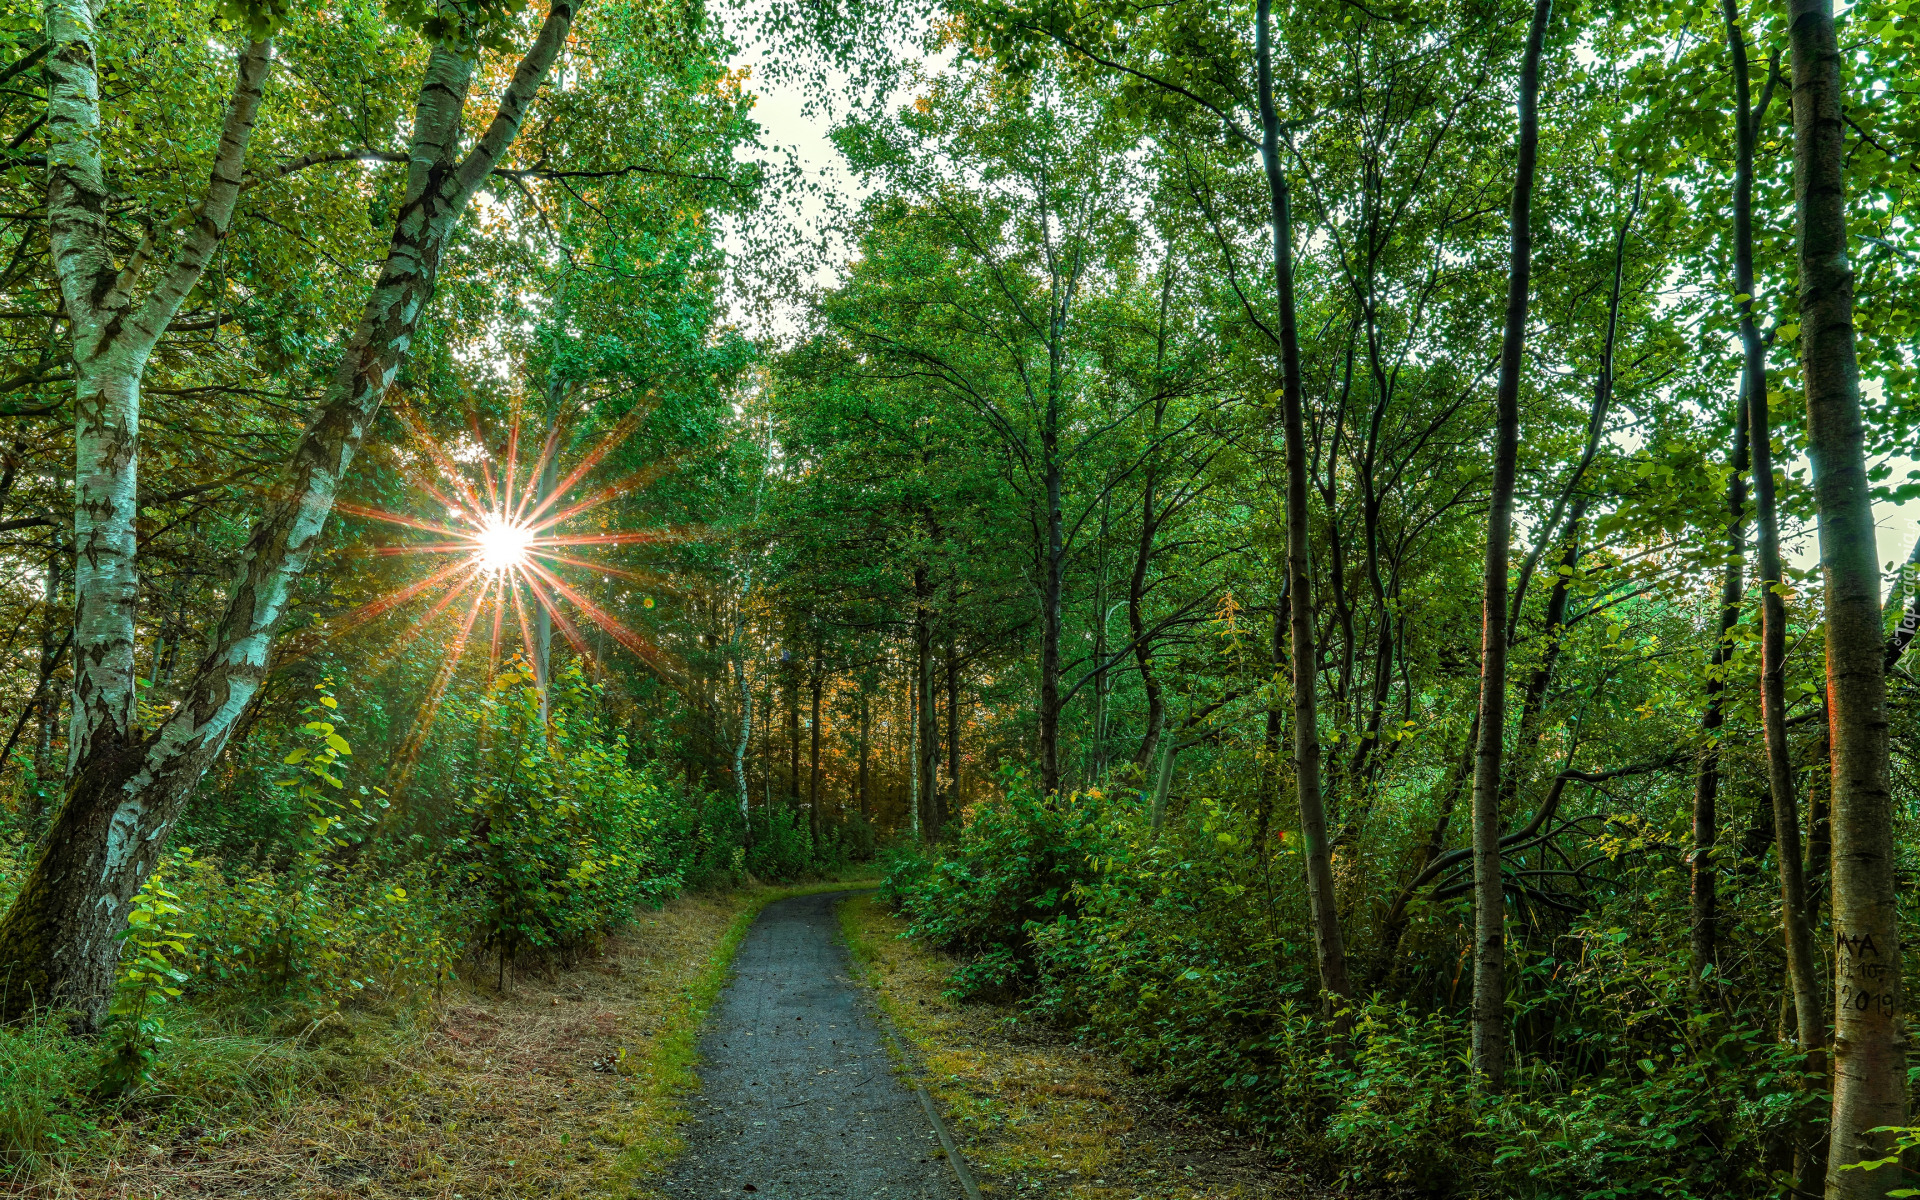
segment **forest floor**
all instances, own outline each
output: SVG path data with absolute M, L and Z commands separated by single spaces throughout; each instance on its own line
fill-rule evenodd
M 306 1032 L 300 1079 L 275 1097 L 183 1121 L 178 1104 L 130 1110 L 83 1149 L 0 1190 L 49 1200 L 115 1200 L 269 1196 L 306 1200 L 480 1200 L 484 1197 L 658 1196 L 669 1162 L 685 1171 L 702 1152 L 683 1158 L 690 1110 L 718 1097 L 694 1095 L 703 1025 L 729 979 L 732 960 L 762 907 L 787 896 L 845 890 L 845 883 L 687 895 L 650 914 L 573 969 L 523 975 L 500 992 L 490 979 L 461 983 L 415 1021 L 362 1013 L 331 1017 Z M 1248 1139 L 1181 1110 L 1121 1065 L 1001 1006 L 952 1003 L 941 993 L 956 962 L 900 936 L 905 925 L 861 894 L 839 905 L 839 928 L 852 952 L 855 975 L 907 1044 L 900 1071 L 921 1078 L 946 1113 L 986 1196 L 1118 1200 L 1307 1200 L 1324 1195 Z
M 566 1198 L 631 1192 L 679 1151 L 700 1027 L 726 980 L 732 955 L 761 906 L 780 897 L 847 887 L 834 884 L 682 896 L 604 943 L 601 953 L 571 969 L 523 976 L 496 992 L 491 979 L 460 984 L 417 1022 L 332 1017 L 312 1031 L 314 1070 L 279 1100 L 200 1125 L 135 1112 L 71 1160 L 1 1188 L 49 1200 L 270 1196 L 310 1200 L 344 1200 L 349 1197 L 466 1200 L 494 1197 Z
M 926 1066 L 925 1086 L 943 1105 L 985 1196 L 1069 1198 L 1084 1200 L 1308 1200 L 1327 1195 L 1247 1138 L 1176 1106 L 1116 1061 L 1022 1017 L 1014 1007 L 955 1003 L 942 994 L 956 961 L 901 936 L 906 925 L 863 895 L 841 906 L 842 928 L 865 983 Z

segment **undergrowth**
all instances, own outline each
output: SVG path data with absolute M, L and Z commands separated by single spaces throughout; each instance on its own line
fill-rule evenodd
M 872 840 L 865 829 L 837 829 L 816 849 L 797 810 L 758 820 L 748 847 L 734 805 L 632 761 L 623 736 L 604 721 L 599 696 L 574 667 L 557 682 L 545 725 L 531 677 L 511 671 L 464 716 L 473 749 L 451 802 L 393 808 L 385 791 L 354 774 L 351 719 L 323 678 L 285 733 L 264 733 L 243 747 L 233 770 L 196 804 L 226 808 L 225 825 L 204 811 L 186 827 L 227 830 L 211 850 L 181 844 L 168 852 L 133 904 L 111 1011 L 97 1035 L 75 1036 L 73 1014 L 48 1010 L 0 1031 L 0 1178 L 17 1184 L 139 1137 L 166 1143 L 183 1130 L 243 1126 L 247 1115 L 284 1108 L 311 1090 L 353 1087 L 375 1062 L 410 1052 L 451 986 L 509 988 L 516 977 L 566 967 L 594 956 L 609 934 L 688 888 L 735 889 L 755 880 L 836 877 Z M 670 1025 L 671 1035 L 648 1042 L 670 1091 L 690 1077 L 694 1034 L 749 918 L 743 912 Z M 31 863 L 30 845 L 0 850 L 0 907 L 11 901 Z M 636 1133 L 631 1168 L 641 1170 L 668 1132 Z M 237 831 L 251 824 L 260 836 L 251 846 Z M 748 913 L 777 893 L 755 891 Z
M 1704 1014 L 1691 1002 L 1684 961 L 1659 948 L 1687 942 L 1653 917 L 1672 908 L 1624 903 L 1599 907 L 1557 932 L 1516 929 L 1508 1000 L 1518 1059 L 1504 1095 L 1479 1095 L 1470 1072 L 1464 996 L 1445 986 L 1460 945 L 1448 931 L 1452 913 L 1433 913 L 1397 965 L 1401 986 L 1365 994 L 1346 1016 L 1351 1033 L 1341 1037 L 1318 1005 L 1296 839 L 1282 839 L 1270 858 L 1253 852 L 1258 815 L 1218 801 L 1194 801 L 1157 836 L 1134 793 L 1080 793 L 1046 802 L 1016 773 L 1001 797 L 974 806 L 958 843 L 937 853 L 896 852 L 879 897 L 909 919 L 912 934 L 961 958 L 947 985 L 953 999 L 1017 999 L 1028 1013 L 1100 1043 L 1174 1093 L 1218 1110 L 1269 1141 L 1277 1153 L 1335 1184 L 1403 1187 L 1424 1195 L 1599 1199 L 1767 1196 L 1803 1109 L 1793 1054 L 1746 1012 Z M 1670 874 L 1645 871 L 1641 891 L 1676 886 Z M 1429 989 L 1408 986 L 1405 977 L 1431 971 Z

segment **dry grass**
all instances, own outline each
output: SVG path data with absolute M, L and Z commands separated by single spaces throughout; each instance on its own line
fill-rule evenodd
M 41 1174 L 26 1190 L 50 1200 L 270 1195 L 291 1198 L 393 1197 L 477 1200 L 481 1197 L 645 1195 L 645 1180 L 680 1149 L 681 1097 L 694 1082 L 697 1029 L 726 979 L 734 950 L 759 907 L 803 889 L 768 889 L 681 897 L 606 943 L 602 955 L 571 970 L 516 980 L 503 994 L 485 985 L 465 985 L 414 1026 L 357 1033 L 345 1023 L 324 1046 L 331 1067 L 302 1093 L 286 1097 L 231 1128 L 179 1128 L 160 1145 L 138 1136 L 112 1137 L 105 1152 Z
M 1019 1018 L 1012 1008 L 951 1002 L 941 994 L 955 962 L 901 936 L 905 924 L 862 896 L 842 906 L 842 923 L 864 976 L 882 1007 L 925 1062 L 926 1085 L 949 1113 L 986 1195 L 1068 1197 L 1084 1200 L 1304 1199 L 1322 1194 L 1306 1182 L 1279 1169 L 1270 1155 L 1230 1132 L 1203 1123 L 1169 1103 L 1115 1062 Z

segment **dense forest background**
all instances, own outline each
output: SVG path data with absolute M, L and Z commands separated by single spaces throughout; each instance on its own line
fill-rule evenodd
M 877 857 L 918 933 L 965 956 L 956 991 L 1016 1000 L 1270 1138 L 1277 1152 L 1344 1186 L 1499 1196 L 1886 1196 L 1899 1186 L 1909 1077 L 1899 933 L 1916 871 L 1916 685 L 1902 657 L 1920 615 L 1920 577 L 1874 545 L 1873 511 L 1920 496 L 1912 399 L 1920 340 L 1920 19 L 1911 0 L 1624 7 L 1573 3 L 958 4 L 916 16 L 780 4 L 738 19 L 799 80 L 838 87 L 834 138 L 863 191 L 822 207 L 816 179 L 762 143 L 738 48 L 696 3 L 115 4 L 0 5 L 0 290 L 0 1010 L 0 1049 L 28 1102 L 0 1121 L 0 1156 L 24 1174 L 192 1060 L 189 1028 L 269 1038 L 318 1011 L 424 1005 L 452 975 L 497 977 L 580 953 L 634 909 L 690 887 L 823 875 Z

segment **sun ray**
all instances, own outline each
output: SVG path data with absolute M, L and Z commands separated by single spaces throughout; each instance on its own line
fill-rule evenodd
M 526 580 L 537 604 L 548 613 L 554 624 L 573 647 L 580 658 L 598 670 L 598 659 L 583 635 L 573 621 L 567 617 L 560 607 L 543 589 L 537 579 L 530 576 Z
M 515 584 L 509 584 L 508 589 L 511 593 L 522 641 L 527 659 L 531 661 L 534 642 L 532 626 L 521 589 Z
M 395 411 L 407 426 L 416 444 L 422 448 L 446 480 L 464 500 L 467 512 L 477 514 L 487 510 L 465 475 L 444 448 L 427 430 L 410 405 L 396 405 Z
M 456 565 L 466 568 L 471 574 L 449 590 L 414 621 L 406 632 L 397 640 L 396 645 L 401 646 L 409 644 L 423 634 L 428 626 L 435 620 L 477 581 L 484 582 L 485 576 L 473 562 L 464 562 Z
M 652 531 L 626 531 L 598 534 L 558 535 L 538 537 L 531 543 L 534 549 L 543 549 L 558 546 L 613 545 L 638 545 L 667 544 L 687 540 L 697 535 L 694 531 L 679 529 Z
M 490 688 L 498 671 L 502 641 L 503 621 L 507 607 L 504 594 L 505 589 L 512 585 L 503 579 L 501 583 L 502 595 L 496 599 L 493 605 L 493 617 L 489 653 L 487 681 Z
M 528 563 L 529 574 L 545 582 L 624 646 L 639 657 L 669 682 L 679 686 L 678 670 L 658 647 L 630 629 L 551 572 L 535 563 Z M 550 606 L 558 621 L 559 613 Z
M 627 413 L 547 496 L 541 499 L 537 508 L 523 518 L 531 523 L 560 496 L 564 494 L 597 465 L 621 442 L 628 438 L 655 406 L 658 396 L 650 391 Z
M 391 546 L 371 547 L 349 552 L 358 557 L 403 557 L 427 554 L 472 553 L 476 547 L 472 537 L 464 537 L 460 540 L 451 542 L 419 543 Z
M 474 623 L 493 585 L 493 580 L 486 580 L 476 594 L 447 649 L 447 653 L 429 685 L 403 744 L 393 762 L 386 787 L 388 804 L 395 803 L 409 783 L 436 718 L 444 695 L 464 655 Z
M 338 636 L 411 600 L 422 593 L 443 584 L 471 564 L 457 560 L 441 568 L 425 578 L 385 594 L 345 613 L 327 618 L 324 624 L 326 635 L 330 638 Z
M 655 573 L 626 569 L 568 555 L 535 549 L 530 549 L 529 553 L 538 558 L 582 568 L 610 576 L 648 585 L 661 591 L 678 595 L 684 590 L 665 577 Z
M 600 489 L 585 498 L 541 519 L 536 519 L 553 497 L 542 503 L 526 520 L 536 528 L 544 530 L 586 511 L 649 485 L 678 466 L 681 456 L 676 455 L 637 471 L 621 480 Z M 564 492 L 565 487 L 555 489 L 554 497 Z
M 357 516 L 454 538 L 468 538 L 469 533 L 442 523 L 434 522 L 347 502 L 335 502 L 334 510 L 348 515 Z
M 394 637 L 394 646 L 409 645 L 432 631 L 446 640 L 418 708 L 388 772 L 389 789 L 396 797 L 412 783 L 446 696 L 477 636 L 486 637 L 487 679 L 491 688 L 516 628 L 525 662 L 534 660 L 536 616 L 544 613 L 578 654 L 581 665 L 631 707 L 622 682 L 595 653 L 588 622 L 638 658 L 671 687 L 684 691 L 685 665 L 649 638 L 635 631 L 551 568 L 569 568 L 681 595 L 670 575 L 596 562 L 570 550 L 575 547 L 669 545 L 699 534 L 680 528 L 561 533 L 566 521 L 644 487 L 678 465 L 678 456 L 648 465 L 576 499 L 566 498 L 641 426 L 658 401 L 650 392 L 615 423 L 546 495 L 537 481 L 557 465 L 578 406 L 561 406 L 536 455 L 522 455 L 524 408 L 516 401 L 497 455 L 469 403 L 465 420 L 479 454 L 459 458 L 429 432 L 422 415 L 404 407 L 397 410 L 418 450 L 398 465 L 403 479 L 422 497 L 445 508 L 447 519 L 437 520 L 348 503 L 338 505 L 342 513 L 414 531 L 415 541 L 354 550 L 357 555 L 402 559 L 450 556 L 421 578 L 314 627 L 313 640 L 337 638 L 406 604 L 433 597 Z M 475 624 L 490 606 L 489 628 L 482 633 Z
M 487 511 L 497 511 L 501 508 L 492 465 L 493 459 L 480 426 L 478 413 L 469 405 L 466 410 L 469 430 L 482 452 L 477 462 L 487 494 Z
M 520 412 L 516 407 L 509 424 L 502 492 L 501 511 L 505 511 L 514 501 L 520 430 Z
M 526 510 L 529 505 L 541 499 L 538 495 L 538 479 L 544 474 L 548 464 L 555 458 L 561 436 L 567 426 L 565 420 L 557 419 L 546 434 L 540 457 L 529 473 L 527 487 L 523 490 L 518 506 L 513 510 L 512 518 L 518 522 L 524 522 L 528 519 Z M 557 487 L 552 495 L 560 494 Z

